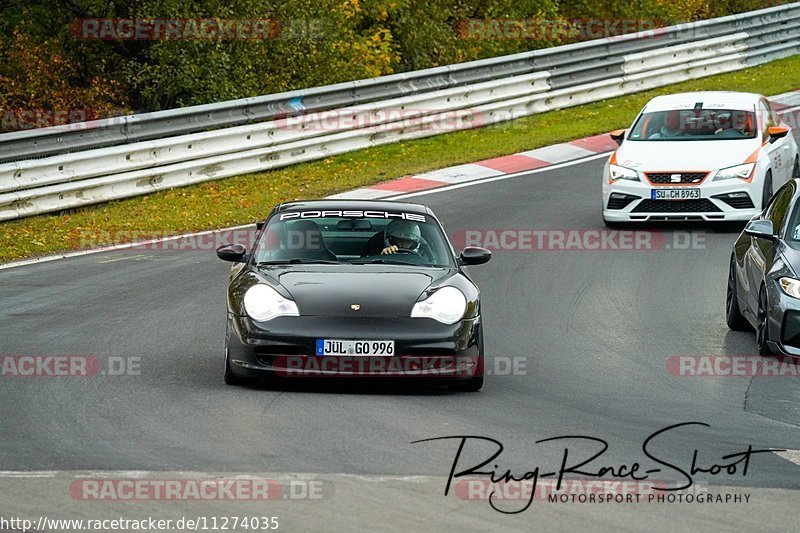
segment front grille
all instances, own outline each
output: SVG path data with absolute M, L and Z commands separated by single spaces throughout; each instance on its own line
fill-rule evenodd
M 302 355 L 308 353 L 314 353 L 312 347 L 305 347 L 293 345 L 262 345 L 255 347 L 255 353 L 256 357 L 266 357 L 278 355 Z
M 708 199 L 678 200 L 667 201 L 665 200 L 653 200 L 645 199 L 631 211 L 635 213 L 676 213 L 699 212 L 720 212 L 721 210 Z
M 619 210 L 623 209 L 634 200 L 638 199 L 639 197 L 617 193 L 612 193 L 609 199 L 607 207 L 610 210 Z
M 781 337 L 783 344 L 795 348 L 800 348 L 800 312 L 788 310 L 784 315 L 784 318 Z
M 265 366 L 285 366 L 288 364 L 293 364 L 298 365 L 310 358 L 314 358 L 316 356 L 310 356 L 302 354 L 295 354 L 291 353 L 281 354 L 271 354 L 269 355 L 256 353 L 256 359 L 259 364 Z
M 721 195 L 717 196 L 714 196 L 714 198 L 721 200 L 727 204 L 731 207 L 737 209 L 753 209 L 754 205 L 751 198 L 747 195 L 742 197 L 731 197 L 727 195 Z
M 708 174 L 708 172 L 647 172 L 645 174 L 649 181 L 654 184 L 696 184 L 702 182 Z M 672 178 L 673 175 L 680 176 L 679 181 L 674 181 Z

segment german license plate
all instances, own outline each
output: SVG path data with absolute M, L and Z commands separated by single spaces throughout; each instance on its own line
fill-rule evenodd
M 394 341 L 388 340 L 352 340 L 330 339 L 316 339 L 316 355 L 321 356 L 390 356 L 394 354 Z
M 699 199 L 701 198 L 700 190 L 696 188 L 684 188 L 674 189 L 672 188 L 668 189 L 651 189 L 651 200 L 676 200 Z

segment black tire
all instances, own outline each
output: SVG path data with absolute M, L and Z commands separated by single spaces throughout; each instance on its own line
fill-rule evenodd
M 772 176 L 771 171 L 767 171 L 767 173 L 765 177 L 764 186 L 762 193 L 762 210 L 766 208 L 773 194 L 772 181 Z
M 735 331 L 745 331 L 751 329 L 750 324 L 742 314 L 738 304 L 737 289 L 735 279 L 735 260 L 732 255 L 731 257 L 726 295 L 726 321 L 729 328 Z
M 484 376 L 483 375 L 479 376 L 472 377 L 469 381 L 448 385 L 451 390 L 463 392 L 476 392 L 482 389 L 484 382 Z
M 800 157 L 796 156 L 794 163 L 792 174 L 792 179 L 800 179 Z
M 769 329 L 767 309 L 768 309 L 768 301 L 765 287 L 762 286 L 759 293 L 759 298 L 757 318 L 756 329 L 756 341 L 759 352 L 760 355 L 765 356 L 774 355 L 774 353 L 769 346 L 767 340 L 769 337 Z

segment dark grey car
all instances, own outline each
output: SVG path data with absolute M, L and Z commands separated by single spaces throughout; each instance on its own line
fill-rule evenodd
M 776 192 L 763 212 L 749 222 L 742 233 L 735 242 L 730 260 L 726 304 L 726 320 L 729 327 L 734 330 L 755 329 L 758 348 L 761 355 L 778 354 L 800 357 L 800 250 L 800 180 L 794 179 L 789 181 Z

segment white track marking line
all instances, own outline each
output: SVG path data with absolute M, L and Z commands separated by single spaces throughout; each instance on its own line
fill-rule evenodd
M 799 466 L 800 466 L 800 450 L 788 450 L 784 451 L 778 451 L 772 452 L 780 457 L 789 461 Z
M 49 478 L 56 477 L 59 473 L 59 471 L 0 471 L 0 478 Z
M 418 483 L 430 481 L 437 481 L 445 476 L 419 475 L 401 475 L 333 473 L 287 472 L 254 472 L 250 473 L 218 471 L 214 472 L 202 471 L 156 471 L 136 470 L 130 471 L 108 470 L 59 470 L 55 471 L 0 471 L 0 479 L 6 478 L 21 479 L 43 479 L 59 477 L 119 479 L 158 479 L 167 476 L 176 476 L 191 479 L 208 479 L 221 477 L 246 479 L 256 477 L 267 477 L 277 480 L 316 479 L 322 477 L 344 477 L 364 481 L 377 482 L 394 481 L 413 482 Z

